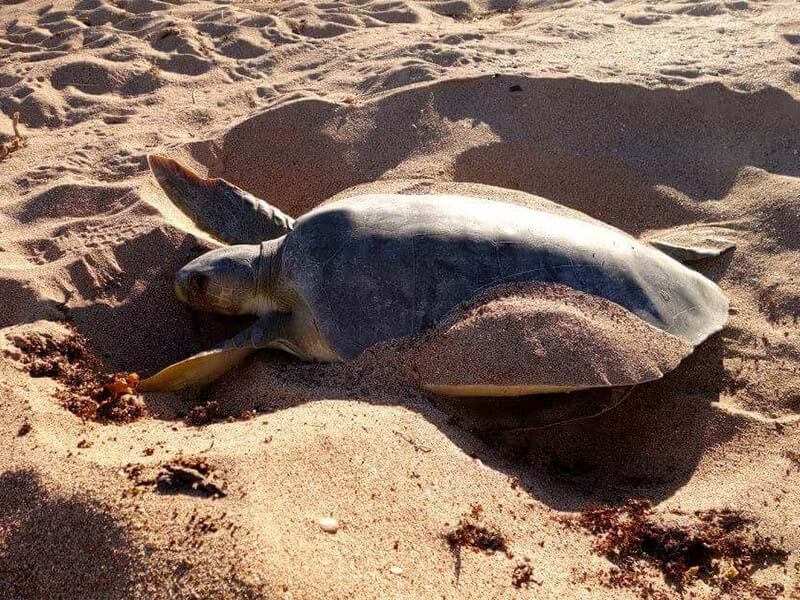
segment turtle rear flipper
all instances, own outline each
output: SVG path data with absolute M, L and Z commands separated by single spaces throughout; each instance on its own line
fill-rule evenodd
M 203 230 L 230 244 L 253 244 L 285 235 L 293 229 L 294 219 L 264 201 L 220 178 L 204 178 L 172 159 L 156 154 L 149 154 L 148 159 L 151 170 L 168 197 Z
M 700 223 L 682 226 L 660 232 L 646 240 L 654 247 L 680 262 L 692 262 L 714 257 L 736 248 L 734 230 L 721 224 L 712 224 Z

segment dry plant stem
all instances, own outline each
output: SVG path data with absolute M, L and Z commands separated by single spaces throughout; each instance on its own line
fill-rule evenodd
M 14 134 L 16 139 L 23 142 L 25 138 L 20 134 L 19 129 L 19 123 L 20 113 L 18 112 L 14 112 L 12 118 L 12 123 Z
M 0 147 L 0 159 L 6 159 L 11 153 L 20 149 L 26 145 L 26 138 L 20 134 L 19 127 L 20 112 L 15 112 L 12 116 L 12 125 L 14 133 L 14 138 L 11 142 L 3 143 Z

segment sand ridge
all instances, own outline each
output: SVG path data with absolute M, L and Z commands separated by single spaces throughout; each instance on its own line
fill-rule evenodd
M 753 572 L 755 585 L 783 586 L 786 598 L 797 594 L 800 541 L 797 446 L 800 439 L 800 297 L 797 133 L 799 129 L 800 16 L 796 4 L 780 1 L 643 2 L 431 0 L 245 3 L 144 0 L 4 0 L 0 13 L 0 144 L 13 140 L 12 114 L 28 142 L 0 162 L 0 337 L 60 331 L 58 322 L 71 321 L 111 371 L 139 371 L 143 376 L 230 336 L 249 323 L 190 312 L 172 297 L 174 270 L 216 244 L 169 202 L 147 172 L 146 153 L 161 152 L 228 180 L 297 216 L 332 197 L 370 191 L 465 193 L 584 214 L 641 237 L 700 223 L 724 226 L 737 243 L 735 252 L 695 265 L 732 299 L 730 323 L 662 379 L 636 387 L 622 404 L 598 417 L 543 429 L 528 429 L 557 412 L 553 398 L 450 401 L 420 394 L 398 378 L 400 363 L 369 356 L 343 370 L 263 352 L 201 395 L 144 397 L 149 416 L 122 426 L 83 421 L 60 406 L 57 381 L 31 377 L 5 340 L 0 371 L 0 595 L 23 598 L 565 598 L 638 598 L 641 588 L 608 586 L 614 562 L 596 552 L 593 534 L 564 526 L 561 518 L 592 505 L 648 498 L 655 516 L 730 508 L 756 515 L 758 532 L 782 543 L 788 560 Z M 135 473 L 153 473 L 183 458 L 207 463 L 227 485 L 225 498 L 205 498 L 138 485 Z M 511 554 L 462 551 L 458 578 L 447 536 L 480 506 L 478 525 L 499 533 Z M 185 423 L 193 405 L 219 401 L 222 419 L 200 427 Z M 643 580 L 666 598 L 679 594 L 659 569 L 644 561 Z M 738 596 L 699 577 L 686 590 L 699 597 Z M 568 395 L 576 416 L 587 403 L 605 407 L 609 399 L 582 392 Z M 317 523 L 326 516 L 338 519 L 338 533 L 325 533 Z M 530 588 L 515 587 L 527 564 L 532 570 Z M 256 417 L 225 422 L 254 409 Z

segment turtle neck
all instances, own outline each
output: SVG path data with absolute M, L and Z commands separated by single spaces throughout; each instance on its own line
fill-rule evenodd
M 291 312 L 294 293 L 286 288 L 282 272 L 283 243 L 286 236 L 266 241 L 260 243 L 260 250 L 257 260 L 256 271 L 256 296 L 258 304 L 257 313 L 263 315 L 272 312 Z

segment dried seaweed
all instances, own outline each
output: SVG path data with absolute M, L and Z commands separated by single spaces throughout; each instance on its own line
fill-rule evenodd
M 69 411 L 84 419 L 118 422 L 132 422 L 145 414 L 145 404 L 135 393 L 139 380 L 138 374 L 118 373 L 112 374 L 104 372 L 102 363 L 93 353 L 84 337 L 74 332 L 64 339 L 56 339 L 49 334 L 18 336 L 12 342 L 23 352 L 22 361 L 32 377 L 50 377 L 63 384 L 63 388 L 56 392 L 56 396 Z
M 696 512 L 687 522 L 688 515 L 678 512 L 671 513 L 675 518 L 671 519 L 655 514 L 649 502 L 631 500 L 621 506 L 594 508 L 568 520 L 598 536 L 593 546 L 595 552 L 606 557 L 620 568 L 611 571 L 605 582 L 613 587 L 649 587 L 641 567 L 646 564 L 655 567 L 663 573 L 666 583 L 677 590 L 683 589 L 688 582 L 695 578 L 700 578 L 724 591 L 734 591 L 768 598 L 776 586 L 754 586 L 750 578 L 753 572 L 768 565 L 785 563 L 789 553 L 770 539 L 753 530 L 756 524 L 755 518 L 730 510 Z

